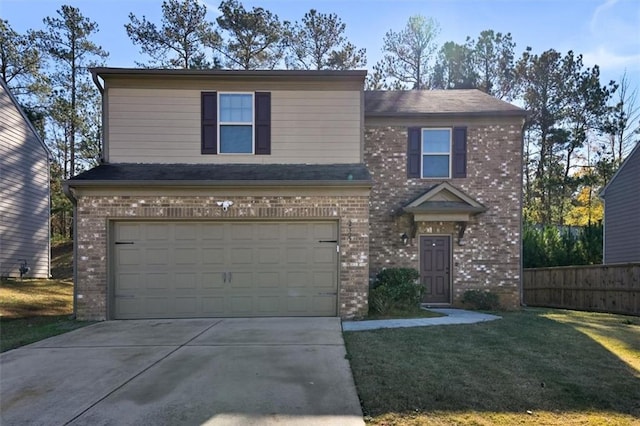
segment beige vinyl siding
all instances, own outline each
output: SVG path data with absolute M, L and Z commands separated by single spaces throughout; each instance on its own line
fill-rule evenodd
M 333 163 L 356 163 L 360 161 L 360 136 L 361 125 L 360 92 L 356 90 L 308 90 L 304 91 L 290 90 L 271 91 L 271 155 L 201 155 L 200 114 L 201 91 L 216 91 L 216 87 L 201 90 L 108 88 L 107 92 L 108 106 L 108 161 L 114 163 L 312 163 L 320 164 Z M 260 91 L 259 86 L 250 90 Z
M 0 277 L 18 277 L 20 260 L 24 258 L 31 269 L 27 277 L 48 278 L 50 264 L 49 243 L 49 177 L 47 153 L 2 85 L 0 85 Z

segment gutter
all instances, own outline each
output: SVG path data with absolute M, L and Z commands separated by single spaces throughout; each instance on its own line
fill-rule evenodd
M 101 95 L 104 95 L 104 88 L 100 82 L 98 78 L 98 73 L 93 71 L 95 70 L 93 69 L 90 70 L 92 77 L 92 79 L 94 83 L 98 89 Z
M 77 277 L 77 257 L 78 259 L 77 252 L 77 199 L 73 193 L 73 189 L 69 187 L 68 181 L 65 181 L 62 186 L 63 191 L 72 203 L 73 207 L 73 260 L 72 264 L 73 270 L 73 281 L 74 285 L 73 290 L 73 311 L 72 318 L 75 319 L 77 318 L 77 282 L 78 284 Z
M 110 180 L 76 180 L 72 179 L 64 183 L 66 187 L 129 187 L 137 185 L 159 187 L 247 187 L 298 187 L 302 186 L 325 187 L 357 187 L 372 188 L 372 181 L 323 180 L 298 180 L 294 181 L 288 180 L 234 180 L 222 181 L 218 180 L 214 181 L 208 180 L 120 180 L 116 181 Z

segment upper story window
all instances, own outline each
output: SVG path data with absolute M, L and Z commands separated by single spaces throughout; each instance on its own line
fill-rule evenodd
M 422 178 L 450 178 L 451 140 L 451 129 L 422 129 Z
M 243 93 L 239 92 L 233 93 L 201 92 L 201 154 L 220 154 L 271 155 L 271 92 Z
M 253 110 L 253 94 L 235 93 L 219 93 L 219 153 L 233 153 L 252 154 L 254 145 L 253 140 L 254 133 L 253 128 L 254 117 Z
M 409 127 L 407 145 L 407 178 L 437 179 L 463 178 L 467 176 L 467 127 L 437 128 Z

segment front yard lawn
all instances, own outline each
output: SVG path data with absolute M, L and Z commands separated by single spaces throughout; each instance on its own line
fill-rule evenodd
M 617 315 L 546 309 L 527 309 L 519 312 L 501 313 L 502 320 L 476 324 L 348 332 L 344 334 L 349 358 L 367 422 L 374 425 L 564 425 L 569 424 L 592 425 L 640 425 L 640 318 Z
M 25 279 L 24 281 L 16 280 L 3 280 L 0 284 L 0 352 L 2 352 L 72 330 L 90 324 L 89 322 L 83 322 L 70 319 L 73 312 L 73 282 L 62 280 L 47 280 Z

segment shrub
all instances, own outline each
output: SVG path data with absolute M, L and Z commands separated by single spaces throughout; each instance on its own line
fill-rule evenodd
M 381 314 L 386 314 L 395 310 L 407 310 L 419 306 L 425 288 L 417 282 L 420 275 L 417 270 L 409 268 L 390 268 L 379 272 L 370 292 L 369 299 L 370 309 Z
M 484 310 L 497 310 L 500 308 L 500 304 L 498 294 L 487 291 L 477 290 L 466 290 L 461 301 L 465 304 L 469 304 L 473 309 Z

